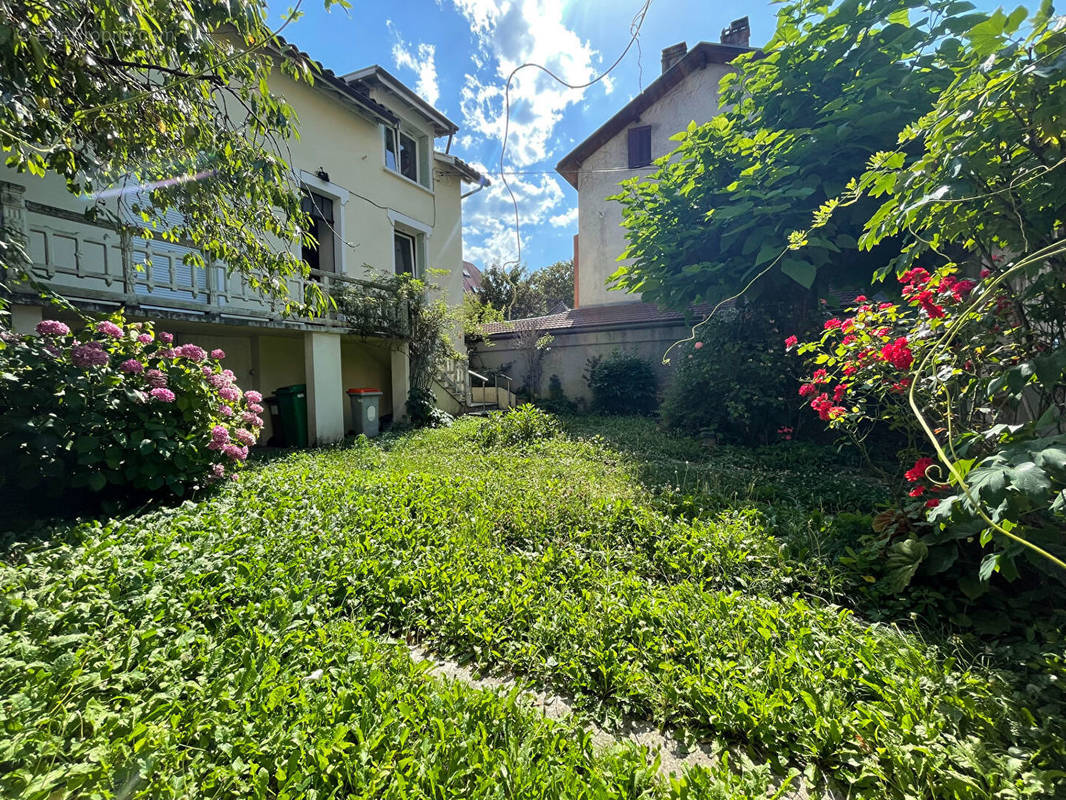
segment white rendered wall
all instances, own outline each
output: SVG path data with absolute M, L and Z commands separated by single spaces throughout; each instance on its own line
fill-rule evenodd
M 618 133 L 584 162 L 578 175 L 579 223 L 577 302 L 579 306 L 632 302 L 634 296 L 618 291 L 608 291 L 605 281 L 622 264 L 617 260 L 626 246 L 625 231 L 621 226 L 621 204 L 605 199 L 617 193 L 619 182 L 632 176 L 651 174 L 652 168 L 628 170 L 628 128 L 651 125 L 651 147 L 653 160 L 676 149 L 677 143 L 669 140 L 672 135 L 687 128 L 690 122 L 703 123 L 719 113 L 719 81 L 731 68 L 725 65 L 710 64 L 689 75 L 660 100 L 644 111 L 640 119 Z

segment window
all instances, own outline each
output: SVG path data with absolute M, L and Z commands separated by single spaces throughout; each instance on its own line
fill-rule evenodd
M 301 257 L 312 269 L 328 272 L 336 272 L 334 221 L 334 199 L 304 188 L 301 204 L 302 210 L 312 219 L 309 233 L 317 240 L 312 244 L 303 243 Z
M 385 127 L 384 131 L 385 153 L 385 163 L 386 167 L 414 181 L 419 182 L 419 161 L 418 142 L 412 137 L 393 128 Z
M 394 265 L 396 274 L 408 274 L 416 277 L 416 240 L 413 236 L 397 231 L 394 234 Z
M 650 165 L 652 160 L 651 151 L 651 126 L 641 126 L 628 129 L 628 167 L 632 169 Z

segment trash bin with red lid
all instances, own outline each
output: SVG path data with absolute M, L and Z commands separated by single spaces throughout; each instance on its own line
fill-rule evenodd
M 380 389 L 368 387 L 364 388 L 351 388 L 346 391 L 350 400 L 353 426 L 356 434 L 362 434 L 370 438 L 376 437 L 379 432 L 379 407 L 380 399 L 383 393 Z

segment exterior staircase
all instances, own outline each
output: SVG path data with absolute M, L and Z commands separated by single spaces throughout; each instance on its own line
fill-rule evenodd
M 468 373 L 471 386 L 467 414 L 484 415 L 491 411 L 508 409 L 516 406 L 516 398 L 511 389 L 512 380 L 509 376 L 497 373 L 491 377 L 492 382 L 489 386 L 490 378 L 469 369 Z
M 516 404 L 516 398 L 511 389 L 512 379 L 507 375 L 495 374 L 490 378 L 467 368 L 466 362 L 455 359 L 448 362 L 435 376 L 436 383 L 449 394 L 459 407 L 459 414 L 484 416 L 492 411 L 513 408 Z

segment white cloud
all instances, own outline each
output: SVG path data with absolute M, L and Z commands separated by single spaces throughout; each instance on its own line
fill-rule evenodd
M 549 220 L 550 224 L 555 227 L 568 227 L 574 225 L 578 219 L 578 209 L 576 206 L 571 208 L 564 213 L 552 216 Z
M 585 84 L 599 73 L 598 52 L 565 25 L 563 18 L 564 3 L 560 0 L 453 0 L 458 10 L 464 15 L 477 39 L 486 67 L 480 74 L 467 74 L 461 94 L 461 109 L 466 127 L 487 139 L 498 141 L 502 138 L 504 123 L 504 88 L 507 78 L 516 66 L 527 63 L 540 64 L 571 84 Z M 527 67 L 516 74 L 511 84 L 511 112 L 507 148 L 507 165 L 520 167 L 543 161 L 551 155 L 551 138 L 567 107 L 580 102 L 586 89 L 570 90 L 537 68 Z
M 414 88 L 415 93 L 431 105 L 436 105 L 440 95 L 435 62 L 435 45 L 421 42 L 414 50 L 401 36 L 390 19 L 385 24 L 396 39 L 392 49 L 392 55 L 395 66 L 400 69 L 409 69 L 415 72 L 417 79 Z
M 565 24 L 565 0 L 450 0 L 467 21 L 478 45 L 459 96 L 464 131 L 463 148 L 488 144 L 497 152 L 504 133 L 504 89 L 508 76 L 519 64 L 538 63 L 572 85 L 586 83 L 602 71 L 600 54 Z M 580 106 L 588 89 L 568 89 L 537 68 L 525 67 L 511 81 L 509 122 L 505 165 L 509 171 L 537 166 L 548 171 L 567 149 L 555 134 L 567 108 Z M 464 257 L 484 265 L 509 261 L 516 257 L 514 208 L 494 162 L 490 171 L 494 184 L 464 203 Z M 561 227 L 576 222 L 576 209 L 563 209 L 564 194 L 555 175 L 507 175 L 518 202 L 524 251 L 537 226 L 549 224 Z M 596 91 L 612 91 L 610 82 L 596 86 Z
M 517 244 L 514 223 L 514 206 L 506 187 L 495 177 L 492 185 L 466 200 L 463 207 L 464 257 L 481 266 L 511 262 L 517 257 Z M 508 176 L 518 204 L 522 236 L 523 260 L 536 227 L 550 220 L 553 211 L 564 199 L 563 191 L 557 179 L 551 174 L 530 176 Z M 489 172 L 483 164 L 474 164 L 475 168 L 483 172 Z

